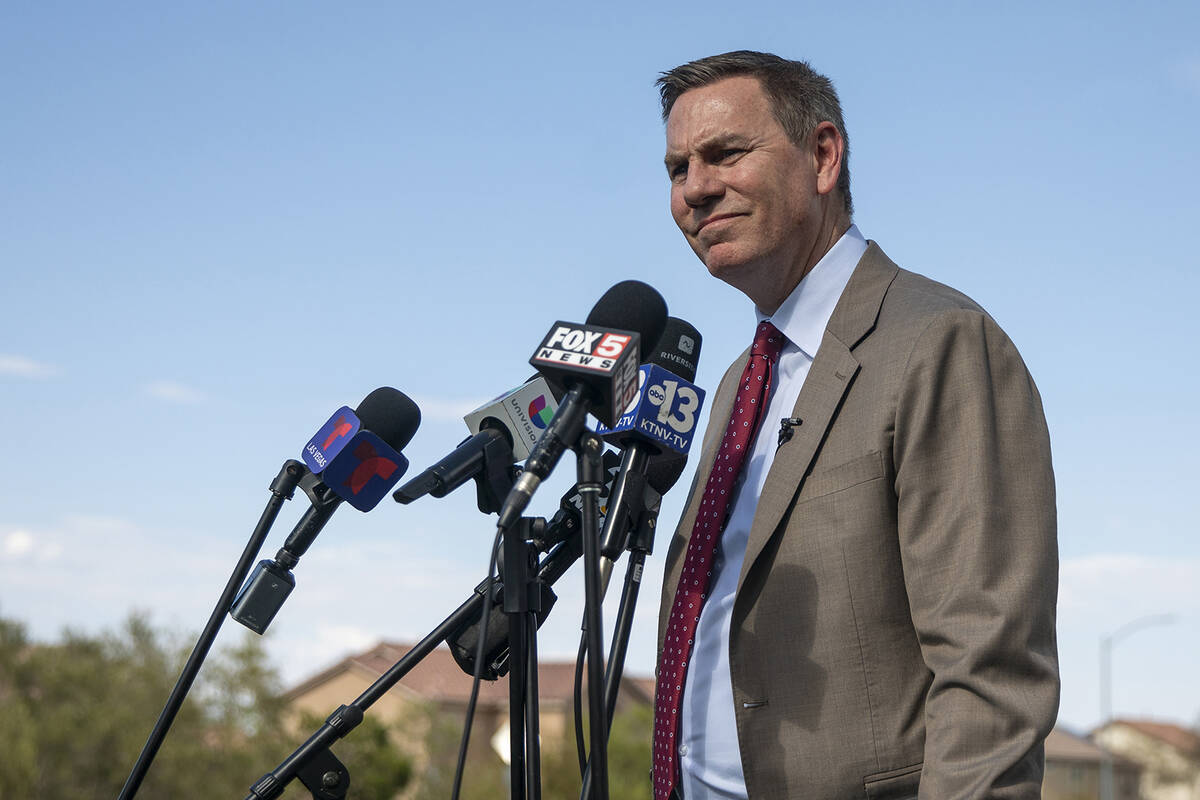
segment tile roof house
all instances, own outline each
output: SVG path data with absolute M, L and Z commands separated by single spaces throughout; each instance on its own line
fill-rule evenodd
M 1101 774 L 1106 759 L 1111 759 L 1113 766 L 1113 800 L 1139 800 L 1138 788 L 1141 769 L 1138 765 L 1103 748 L 1090 740 L 1057 726 L 1048 736 L 1045 743 L 1045 773 L 1042 790 L 1042 800 L 1094 800 L 1100 797 Z
M 371 707 L 368 713 L 392 726 L 399 748 L 414 758 L 418 774 L 429 760 L 426 742 L 437 741 L 437 748 L 457 750 L 473 679 L 458 666 L 448 648 L 443 645 L 429 653 Z M 352 702 L 412 648 L 409 644 L 384 640 L 365 651 L 350 655 L 287 690 L 283 696 L 297 719 L 306 712 L 322 720 L 338 706 Z M 541 743 L 544 751 L 557 747 L 568 747 L 574 760 L 573 696 L 575 662 L 541 661 L 538 674 Z M 495 681 L 481 681 L 470 748 L 471 763 L 498 763 L 498 756 L 492 752 L 492 738 L 506 736 L 509 706 L 508 676 Z M 625 676 L 617 700 L 617 713 L 631 704 L 650 706 L 653 701 L 654 679 Z M 586 715 L 587 700 L 585 680 L 583 701 Z M 429 738 L 438 734 L 434 726 L 440 727 L 440 739 Z M 311 726 L 297 733 L 310 734 Z
M 1126 719 L 1117 719 L 1093 731 L 1092 738 L 1105 747 L 1140 765 L 1142 769 L 1140 789 L 1144 800 L 1200 800 L 1200 733 L 1176 724 L 1161 721 Z

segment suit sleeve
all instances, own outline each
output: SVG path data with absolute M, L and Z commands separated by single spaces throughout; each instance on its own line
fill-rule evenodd
M 899 538 L 905 585 L 922 656 L 932 675 L 925 706 L 926 738 L 920 793 L 922 800 L 962 798 L 1039 798 L 1044 762 L 1043 741 L 1056 719 L 1059 691 L 1055 625 L 1058 568 L 1054 485 L 1049 442 L 1040 396 L 1014 345 L 990 317 L 980 311 L 958 310 L 937 316 L 917 339 L 902 379 L 893 438 Z

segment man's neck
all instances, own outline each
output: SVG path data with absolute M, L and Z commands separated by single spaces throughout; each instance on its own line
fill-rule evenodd
M 809 272 L 815 267 L 851 226 L 852 222 L 849 216 L 843 212 L 837 215 L 823 225 L 820 233 L 814 240 L 813 246 L 806 257 L 804 265 L 798 276 L 784 285 L 775 288 L 776 293 L 769 297 L 751 297 L 757 308 L 769 315 L 774 313 Z

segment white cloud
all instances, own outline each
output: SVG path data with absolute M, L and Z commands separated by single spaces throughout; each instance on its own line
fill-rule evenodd
M 285 632 L 281 638 L 269 640 L 273 657 L 281 668 L 286 684 L 295 683 L 339 661 L 346 656 L 363 652 L 386 637 L 379 630 L 357 625 L 342 624 L 323 621 L 310 628 L 306 625 L 304 630 L 291 631 L 284 623 L 276 627 Z
M 5 535 L 3 542 L 3 553 L 7 556 L 14 557 L 21 557 L 28 554 L 34 548 L 34 537 L 27 531 L 21 530 L 17 530 Z
M 1060 722 L 1084 731 L 1098 723 L 1098 658 L 1102 639 L 1122 630 L 1136 635 L 1122 638 L 1113 655 L 1113 709 L 1117 715 L 1153 717 L 1190 724 L 1200 706 L 1194 680 L 1195 665 L 1200 662 L 1200 591 L 1200 558 L 1140 555 L 1129 553 L 1106 553 L 1065 560 L 1061 565 L 1058 637 L 1062 685 Z
M 1200 559 L 1156 557 L 1132 554 L 1099 554 L 1064 561 L 1061 566 L 1059 612 L 1067 620 L 1087 621 L 1111 626 L 1140 615 L 1163 613 L 1192 614 L 1200 611 L 1200 597 L 1195 588 L 1200 585 Z
M 158 380 L 149 383 L 144 386 L 146 393 L 155 398 L 169 402 L 180 404 L 195 405 L 205 402 L 207 398 L 205 394 L 194 388 L 179 382 L 168 380 Z
M 45 563 L 56 559 L 63 554 L 63 546 L 49 534 L 37 534 L 25 529 L 14 529 L 0 537 L 0 560 L 17 561 L 31 560 Z
M 67 528 L 73 532 L 86 535 L 107 535 L 133 532 L 137 527 L 128 520 L 111 516 L 82 514 L 69 514 L 64 517 Z
M 46 378 L 56 374 L 60 371 L 54 366 L 35 361 L 26 357 L 8 354 L 0 354 L 0 375 L 28 378 Z

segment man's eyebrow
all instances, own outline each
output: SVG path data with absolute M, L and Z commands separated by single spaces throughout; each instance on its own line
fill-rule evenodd
M 729 132 L 720 132 L 699 141 L 693 149 L 703 154 L 733 146 L 738 147 L 747 147 L 753 139 L 741 133 Z M 669 168 L 688 159 L 686 153 L 668 152 L 664 158 L 664 164 Z
M 730 146 L 744 146 L 750 143 L 751 138 L 741 133 L 729 132 L 723 132 L 704 139 L 699 142 L 697 148 L 699 151 L 704 152 L 724 148 Z

